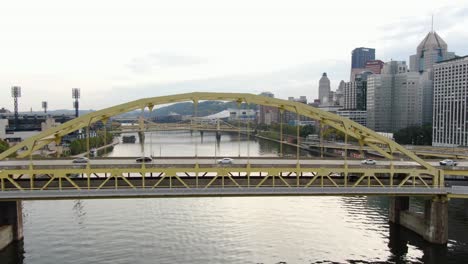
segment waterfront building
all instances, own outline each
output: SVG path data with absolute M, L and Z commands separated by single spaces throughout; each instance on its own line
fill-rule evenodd
M 433 131 L 432 146 L 449 146 L 453 147 L 460 146 L 468 146 L 468 80 L 468 56 L 466 56 L 439 62 L 434 65 L 434 112 Z
M 244 121 L 250 121 L 255 120 L 256 116 L 256 111 L 253 109 L 244 109 L 230 108 L 226 110 L 228 110 L 229 114 L 228 120 L 231 121 L 239 121 L 237 120 Z
M 273 123 L 279 123 L 279 119 L 280 117 L 278 108 L 270 106 L 266 106 L 260 105 L 259 108 L 259 118 L 258 120 L 259 124 L 271 125 Z M 264 92 L 259 95 L 274 98 L 274 94 L 270 92 Z

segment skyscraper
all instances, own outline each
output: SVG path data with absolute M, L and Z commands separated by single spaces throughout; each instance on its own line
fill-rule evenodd
M 432 146 L 468 146 L 468 83 L 467 79 L 468 73 L 468 56 L 461 57 L 434 64 L 434 114 L 433 131 Z
M 350 79 L 352 82 L 354 79 L 356 74 L 358 74 L 364 71 L 365 71 L 366 64 L 368 61 L 372 61 L 375 60 L 375 49 L 371 48 L 370 48 L 358 47 L 360 48 L 355 48 L 352 52 L 351 72 Z
M 455 57 L 454 52 L 448 52 L 448 48 L 446 43 L 435 31 L 430 31 L 417 47 L 416 54 L 410 56 L 410 72 L 418 72 L 421 74 L 420 81 L 422 89 L 423 105 L 422 113 L 423 123 L 432 123 L 433 119 L 433 74 L 432 70 L 435 63 L 445 60 L 451 59 Z
M 409 126 L 422 124 L 422 110 L 423 106 L 422 99 L 422 89 L 420 81 L 420 74 L 416 72 L 407 72 L 406 62 L 391 61 L 385 64 L 381 74 L 370 75 L 367 79 L 367 124 L 369 128 L 382 132 L 394 132 L 398 130 Z
M 328 77 L 326 72 L 324 72 L 320 80 L 319 81 L 319 96 L 320 104 L 323 105 L 328 105 L 330 102 L 329 93 L 330 95 L 330 81 Z
M 365 111 L 366 110 L 367 90 L 367 77 L 373 73 L 369 71 L 367 71 L 356 75 L 355 80 L 345 83 L 344 88 L 344 109 L 351 110 L 349 109 Z
M 426 36 L 417 47 L 417 53 L 410 56 L 410 71 L 414 71 L 423 72 L 432 69 L 434 64 L 443 60 L 454 58 L 455 54 L 452 52 L 448 52 L 447 45 L 445 41 L 435 32 L 431 30 Z

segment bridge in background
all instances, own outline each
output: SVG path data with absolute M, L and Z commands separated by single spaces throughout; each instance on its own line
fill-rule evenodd
M 8 215 L 4 223 L 15 225 L 16 238 L 20 238 L 20 201 L 24 199 L 45 199 L 131 197 L 228 196 L 263 195 L 391 195 L 390 219 L 415 231 L 431 242 L 443 244 L 447 242 L 447 202 L 449 198 L 468 198 L 465 188 L 445 188 L 445 174 L 468 176 L 468 164 L 461 163 L 459 167 L 443 168 L 432 162 L 420 158 L 413 152 L 385 137 L 348 119 L 296 102 L 248 94 L 222 93 L 190 93 L 142 99 L 101 110 L 77 118 L 32 137 L 0 154 L 0 201 L 0 212 Z M 236 102 L 239 106 L 243 103 L 278 107 L 282 119 L 286 111 L 295 113 L 299 122 L 303 117 L 314 119 L 319 122 L 322 140 L 324 128 L 331 128 L 344 133 L 345 137 L 343 158 L 339 160 L 305 159 L 300 158 L 300 125 L 296 126 L 297 144 L 296 159 L 252 158 L 237 158 L 233 164 L 221 165 L 216 162 L 216 157 L 172 158 L 158 159 L 153 162 L 137 164 L 134 160 L 116 159 L 93 160 L 83 165 L 65 159 L 33 160 L 33 153 L 48 144 L 59 143 L 64 136 L 79 129 L 85 129 L 88 135 L 90 125 L 99 121 L 105 123 L 112 117 L 130 111 L 147 108 L 151 113 L 156 105 L 187 101 L 193 101 L 196 114 L 199 100 L 220 100 Z M 377 164 L 367 166 L 348 158 L 350 136 L 360 145 L 379 154 L 382 158 Z M 430 198 L 423 218 L 409 211 L 409 196 L 422 196 Z M 148 127 L 141 119 L 137 127 L 138 131 L 145 131 Z M 283 129 L 281 120 L 280 149 L 283 144 Z M 17 153 L 18 160 L 7 158 Z M 89 153 L 89 135 L 86 145 Z M 240 133 L 240 128 L 231 129 Z M 249 127 L 246 135 L 251 136 Z M 216 129 L 221 128 L 218 122 Z
M 254 133 L 255 129 L 247 127 L 236 126 L 222 120 L 218 119 L 209 120 L 198 118 L 191 118 L 191 119 L 175 123 L 157 123 L 144 119 L 141 117 L 134 123 L 123 125 L 117 130 L 112 132 L 119 133 L 149 132 L 154 131 L 181 131 L 179 130 L 188 131 L 207 131 L 221 133 L 219 132 L 250 133 Z

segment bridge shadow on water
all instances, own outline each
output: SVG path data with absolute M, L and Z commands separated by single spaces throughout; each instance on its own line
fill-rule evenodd
M 24 243 L 23 241 L 19 241 L 11 244 L 4 249 L 0 251 L 0 260 L 2 260 L 1 264 L 22 264 L 26 262 L 24 262 L 25 254 L 24 247 Z

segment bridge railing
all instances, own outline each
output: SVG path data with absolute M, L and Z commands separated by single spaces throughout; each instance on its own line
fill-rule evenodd
M 65 169 L 20 169 L 4 170 L 0 172 L 1 191 L 47 190 L 65 190 L 69 189 L 86 190 L 115 189 L 151 189 L 162 188 L 169 189 L 176 188 L 199 189 L 218 187 L 233 188 L 293 187 L 308 188 L 323 188 L 327 187 L 342 188 L 370 187 L 377 188 L 413 188 L 417 187 L 430 188 L 440 188 L 444 187 L 443 175 L 428 175 L 424 169 L 386 168 L 299 167 L 270 168 L 266 167 L 245 167 L 205 166 L 169 168 L 150 168 L 143 166 L 139 168 L 95 168 L 89 167 Z

